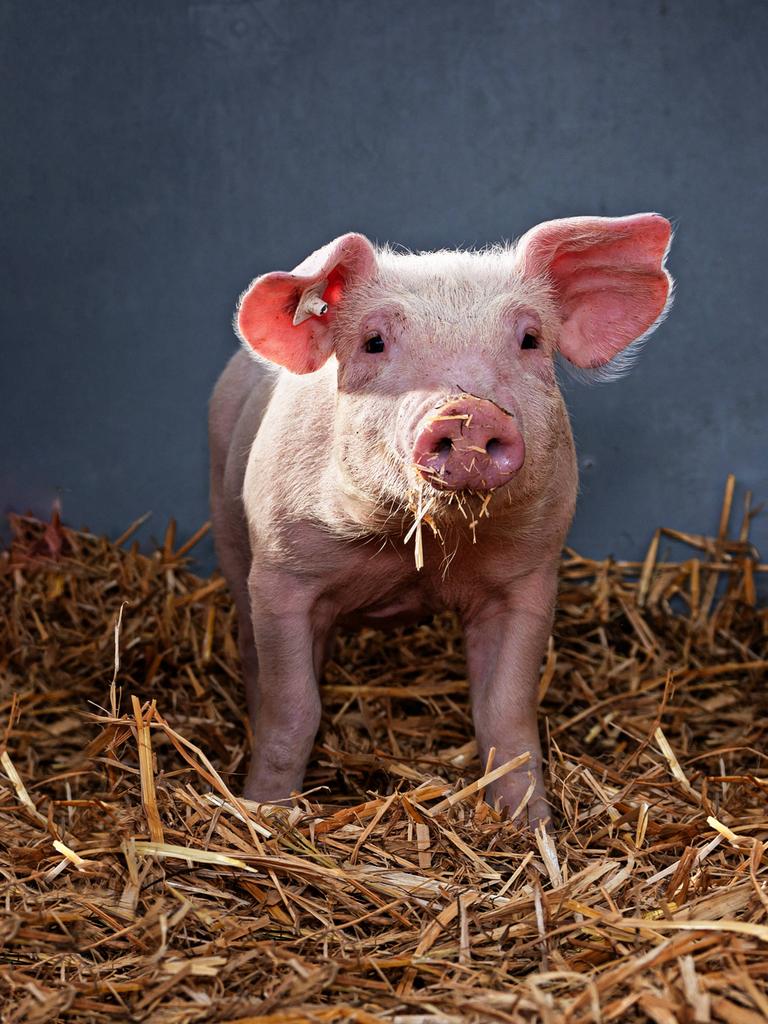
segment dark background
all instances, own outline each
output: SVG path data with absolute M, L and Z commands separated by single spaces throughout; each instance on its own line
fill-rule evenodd
M 349 229 L 418 249 L 475 244 L 516 236 L 538 221 L 559 216 L 660 210 L 678 226 L 669 266 L 678 280 L 677 304 L 628 379 L 605 387 L 567 386 L 582 466 L 582 497 L 571 541 L 586 554 L 632 557 L 642 552 L 657 524 L 704 533 L 716 526 L 726 473 L 768 500 L 766 294 L 768 186 L 766 133 L 768 6 L 764 2 L 556 0 L 257 0 L 246 2 L 2 0 L 0 4 L 3 291 L 0 378 L 0 512 L 30 509 L 44 515 L 59 495 L 66 520 L 115 535 L 147 509 L 154 512 L 148 532 L 160 536 L 170 514 L 188 534 L 207 517 L 205 420 L 207 395 L 235 344 L 229 321 L 237 295 L 256 273 L 292 267 L 317 246 Z M 765 516 L 754 533 L 768 548 Z

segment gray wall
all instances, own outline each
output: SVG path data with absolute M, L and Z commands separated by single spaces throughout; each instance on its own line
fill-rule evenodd
M 677 305 L 630 377 L 613 386 L 567 388 L 584 469 L 582 498 L 572 540 L 585 554 L 631 556 L 643 550 L 656 524 L 701 532 L 715 526 L 726 472 L 768 500 L 765 312 L 768 193 L 766 126 L 768 5 L 761 2 L 582 0 L 259 0 L 250 1 L 4 0 L 0 2 L 3 291 L 0 379 L 0 511 L 31 509 L 44 515 L 59 494 L 67 521 L 115 534 L 148 508 L 156 536 L 172 514 L 189 533 L 207 516 L 204 410 L 213 381 L 235 344 L 229 323 L 236 296 L 254 274 L 289 268 L 321 243 L 351 228 L 414 248 L 477 244 L 517 235 L 536 222 L 556 216 L 660 210 L 678 225 L 670 266 L 678 281 Z M 755 533 L 768 549 L 765 522 Z

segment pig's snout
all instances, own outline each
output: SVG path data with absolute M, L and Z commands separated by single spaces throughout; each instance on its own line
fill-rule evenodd
M 525 457 L 525 444 L 515 417 L 489 400 L 464 395 L 441 406 L 426 416 L 417 429 L 413 452 L 413 461 L 422 478 L 438 489 L 490 491 L 506 484 L 523 465 Z

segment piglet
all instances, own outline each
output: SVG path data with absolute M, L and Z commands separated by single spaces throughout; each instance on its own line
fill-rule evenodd
M 291 272 L 271 272 L 254 280 L 240 300 L 235 326 L 245 348 L 231 359 L 215 389 L 210 408 L 212 510 L 217 554 L 238 608 L 240 646 L 252 733 L 252 754 L 244 796 L 274 803 L 300 789 L 321 716 L 319 678 L 336 625 L 390 627 L 452 608 L 463 624 L 473 718 L 481 764 L 494 747 L 496 765 L 529 751 L 527 764 L 489 787 L 488 798 L 514 813 L 522 804 L 530 822 L 551 816 L 544 789 L 537 719 L 538 675 L 553 621 L 560 551 L 575 509 L 577 470 L 572 433 L 554 369 L 556 354 L 585 374 L 608 374 L 661 322 L 670 302 L 672 280 L 664 265 L 671 237 L 670 222 L 655 213 L 616 218 L 586 217 L 549 221 L 530 230 L 517 243 L 481 250 L 411 254 L 375 246 L 361 234 L 345 234 L 315 252 Z

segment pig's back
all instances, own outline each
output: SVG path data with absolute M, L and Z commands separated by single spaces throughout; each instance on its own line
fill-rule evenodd
M 250 450 L 273 391 L 277 376 L 275 368 L 255 360 L 244 350 L 236 353 L 227 364 L 214 389 L 209 406 L 209 430 L 212 510 L 215 518 L 225 521 L 227 530 L 247 539 L 242 501 L 243 480 Z
M 210 402 L 209 425 L 212 443 L 216 443 L 217 447 L 228 447 L 239 424 L 243 420 L 243 428 L 253 425 L 254 436 L 272 392 L 276 375 L 274 369 L 265 363 L 259 363 L 243 349 L 233 355 L 216 383 Z

